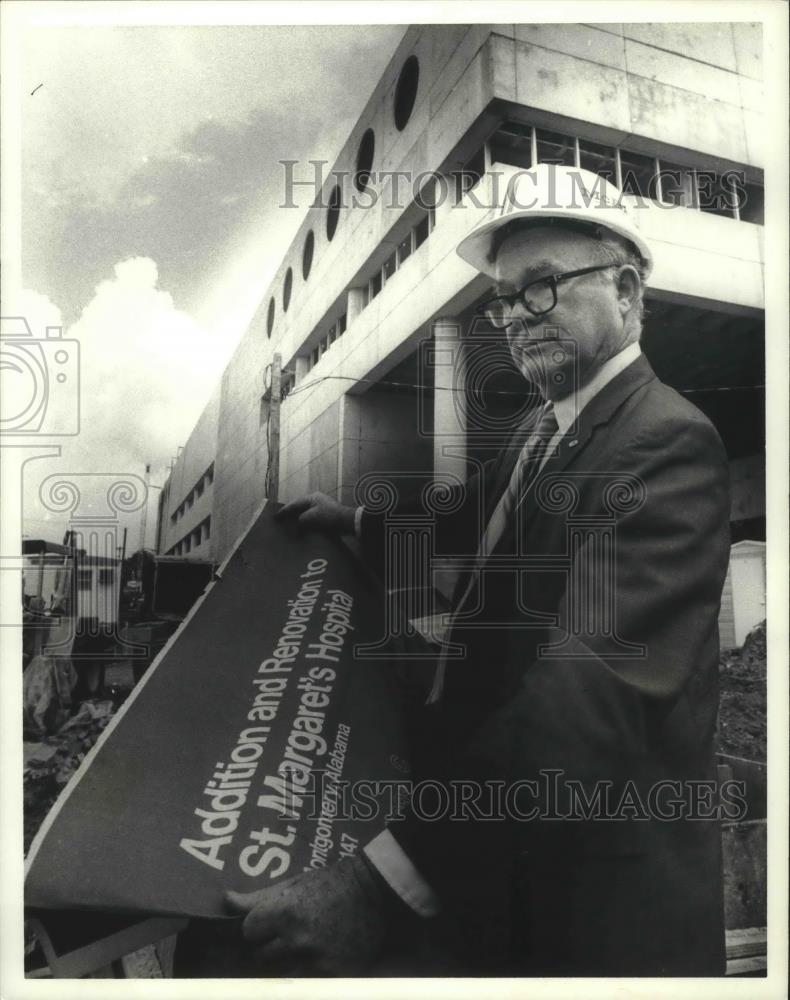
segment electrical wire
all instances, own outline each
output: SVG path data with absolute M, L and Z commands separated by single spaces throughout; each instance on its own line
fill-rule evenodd
M 357 384 L 367 384 L 379 386 L 406 388 L 425 390 L 434 390 L 435 386 L 428 384 L 368 379 L 357 379 L 351 376 L 331 375 L 324 375 L 300 386 L 296 386 L 290 389 L 288 396 L 293 396 L 327 380 L 340 380 L 351 381 Z M 711 392 L 723 392 L 765 389 L 765 384 L 744 386 L 724 386 L 678 389 L 681 394 L 689 394 Z M 523 397 L 526 391 L 507 390 L 488 390 L 486 394 Z M 470 391 L 467 387 L 442 387 L 441 391 L 465 393 Z

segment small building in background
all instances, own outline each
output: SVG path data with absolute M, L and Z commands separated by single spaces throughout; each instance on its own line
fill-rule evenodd
M 121 559 L 88 555 L 83 551 L 41 540 L 25 540 L 23 542 L 23 593 L 26 606 L 32 602 L 37 610 L 61 613 L 77 619 L 96 622 L 101 626 L 113 625 L 118 619 L 118 605 Z
M 766 618 L 766 545 L 762 541 L 744 540 L 732 545 L 730 563 L 722 597 L 721 613 L 719 619 L 720 640 L 723 650 L 742 646 L 749 632 Z
M 22 545 L 23 564 L 22 577 L 22 597 L 24 610 L 25 650 L 27 657 L 41 651 L 60 656 L 72 656 L 76 637 L 85 635 L 114 635 L 119 618 L 119 603 L 121 559 L 88 555 L 82 550 L 38 539 L 24 539 Z

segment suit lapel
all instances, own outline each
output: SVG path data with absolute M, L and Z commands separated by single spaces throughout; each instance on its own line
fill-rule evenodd
M 596 427 L 609 422 L 616 412 L 635 391 L 656 377 L 645 355 L 640 355 L 635 361 L 611 380 L 590 402 L 579 416 L 575 426 L 571 427 L 561 440 L 555 453 L 551 455 L 533 482 L 529 493 L 518 506 L 523 527 L 535 516 L 538 508 L 532 500 L 537 485 L 546 475 L 562 473 L 583 454 Z M 511 544 L 515 533 L 515 518 L 503 533 L 500 543 Z
M 620 406 L 640 387 L 656 377 L 645 355 L 640 355 L 634 362 L 621 372 L 599 392 L 581 413 L 575 427 L 571 427 L 561 440 L 556 453 L 550 457 L 532 484 L 531 493 L 544 476 L 564 471 L 583 453 L 595 428 L 609 421 Z M 542 409 L 539 405 L 521 423 L 500 455 L 486 490 L 485 503 L 485 523 L 480 527 L 483 532 L 510 478 L 515 463 Z M 494 551 L 511 551 L 515 538 L 516 521 L 514 517 L 503 531 Z M 524 528 L 538 511 L 529 494 L 519 507 L 519 516 Z M 466 590 L 473 571 L 465 571 L 459 575 L 453 594 L 453 606 Z
M 629 397 L 641 387 L 656 377 L 646 358 L 641 355 L 601 390 L 580 414 L 576 427 L 571 427 L 561 441 L 556 454 L 550 457 L 532 485 L 532 491 L 544 476 L 566 470 L 585 449 L 595 428 L 608 422 Z M 492 480 L 491 501 L 486 507 L 488 520 L 510 477 L 514 464 L 537 417 L 533 412 L 520 426 L 503 452 Z M 536 515 L 537 507 L 529 494 L 502 534 L 494 550 L 513 551 L 517 520 L 524 526 Z M 445 677 L 445 698 L 451 690 L 463 690 L 470 677 L 470 664 L 456 664 Z M 452 604 L 457 610 L 471 576 L 467 571 L 459 577 Z M 467 606 L 472 595 L 476 595 L 478 575 L 474 573 L 475 585 L 461 603 Z M 503 676 L 498 683 L 508 683 L 508 678 Z

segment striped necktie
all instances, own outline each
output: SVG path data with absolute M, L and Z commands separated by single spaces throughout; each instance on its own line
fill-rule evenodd
M 491 516 L 481 539 L 477 555 L 477 564 L 460 599 L 456 604 L 456 610 L 462 608 L 478 580 L 481 570 L 499 542 L 515 510 L 520 504 L 549 455 L 550 447 L 559 429 L 552 403 L 547 402 L 533 430 L 519 454 L 509 481 Z M 447 662 L 446 653 L 443 649 L 437 664 L 432 688 L 426 703 L 431 704 L 439 700 L 443 691 Z
M 550 444 L 559 430 L 552 402 L 547 402 L 532 432 L 525 443 L 516 461 L 509 481 L 497 505 L 492 514 L 481 540 L 478 555 L 481 565 L 495 549 L 515 509 L 523 499 L 548 456 Z

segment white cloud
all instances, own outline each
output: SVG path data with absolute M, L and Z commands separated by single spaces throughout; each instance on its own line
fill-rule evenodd
M 152 465 L 151 482 L 162 483 L 169 459 L 186 440 L 220 376 L 227 354 L 227 345 L 200 326 L 191 316 L 175 307 L 171 294 L 158 287 L 157 264 L 148 257 L 134 257 L 115 264 L 113 276 L 101 282 L 78 320 L 65 332 L 65 338 L 78 340 L 80 349 L 80 432 L 75 438 L 61 438 L 62 457 L 34 463 L 25 484 L 25 511 L 28 534 L 41 534 L 41 523 L 58 525 L 45 535 L 55 541 L 66 526 L 62 515 L 53 518 L 41 505 L 37 493 L 41 480 L 52 473 L 103 473 L 143 475 L 146 462 Z M 37 322 L 36 336 L 42 336 L 42 326 L 56 322 L 60 313 L 46 297 L 28 291 L 25 298 Z M 155 493 L 149 511 L 149 531 L 156 519 Z
M 157 264 L 149 258 L 137 257 L 115 264 L 114 277 L 100 283 L 78 321 L 69 329 L 69 336 L 79 339 L 82 357 L 82 394 L 83 428 L 80 437 L 97 445 L 101 455 L 101 441 L 128 437 L 128 458 L 139 465 L 147 458 L 164 461 L 184 441 L 221 373 L 223 346 L 187 314 L 175 308 L 171 295 L 158 287 Z M 153 424 L 146 416 L 154 408 L 167 413 L 167 421 Z M 101 458 L 106 461 L 117 456 L 105 454 Z
M 24 102 L 22 128 L 25 281 L 51 297 L 29 293 L 36 338 L 61 321 L 56 301 L 70 325 L 63 336 L 80 341 L 82 428 L 77 438 L 61 438 L 62 457 L 29 463 L 25 488 L 28 518 L 44 516 L 35 498 L 38 481 L 55 471 L 143 472 L 146 461 L 152 463 L 152 482 L 162 483 L 169 458 L 186 439 L 259 302 L 303 213 L 279 211 L 279 158 L 333 158 L 403 33 L 404 25 L 228 27 L 35 27 L 23 32 L 20 55 L 21 93 L 36 94 Z M 45 537 L 59 540 L 58 530 L 29 529 Z M 354 86 L 349 86 L 348 66 L 354 66 Z M 157 264 L 167 289 L 158 287 Z
M 44 337 L 46 326 L 62 326 L 62 318 L 60 309 L 50 301 L 47 296 L 30 289 L 23 289 L 15 299 L 14 313 L 25 317 L 35 338 Z
M 356 74 L 374 82 L 405 29 L 398 25 L 285 26 L 49 26 L 33 25 L 22 34 L 21 91 L 26 94 L 44 83 L 24 110 L 24 143 L 30 154 L 29 168 L 47 178 L 47 187 L 55 186 L 102 203 L 113 197 L 145 155 L 159 157 L 181 152 L 181 137 L 207 118 L 224 122 L 243 121 L 256 107 L 267 106 L 298 116 L 308 103 L 325 102 L 327 128 L 351 106 L 355 111 L 367 92 L 355 93 L 341 67 L 356 63 Z

